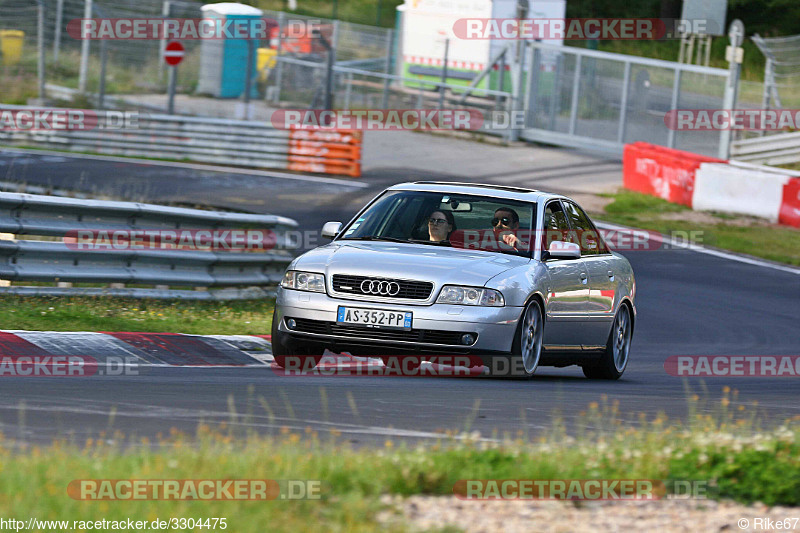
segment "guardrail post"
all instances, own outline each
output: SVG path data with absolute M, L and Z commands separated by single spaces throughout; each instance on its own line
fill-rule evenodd
M 85 93 L 87 83 L 90 46 L 91 40 L 84 38 L 81 44 L 81 60 L 79 72 L 79 78 L 78 89 L 80 93 Z M 84 11 L 84 19 L 88 19 L 92 18 L 92 0 L 85 0 Z

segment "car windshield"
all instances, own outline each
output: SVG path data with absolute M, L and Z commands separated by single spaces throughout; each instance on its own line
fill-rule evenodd
M 393 242 L 410 242 L 438 246 L 444 246 L 528 256 L 532 248 L 533 222 L 535 218 L 536 203 L 473 195 L 412 191 L 388 191 L 367 208 L 343 233 L 342 240 L 381 240 Z

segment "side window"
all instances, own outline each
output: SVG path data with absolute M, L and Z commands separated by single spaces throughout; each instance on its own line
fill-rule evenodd
M 544 237 L 542 241 L 543 245 L 543 250 L 547 250 L 553 241 L 565 241 L 570 242 L 569 227 L 566 216 L 559 201 L 552 201 L 547 204 L 544 214 Z
M 565 201 L 566 208 L 568 216 L 573 228 L 576 232 L 576 240 L 572 241 L 580 245 L 582 255 L 595 255 L 601 253 L 607 253 L 604 242 L 585 212 L 579 207 L 571 202 Z

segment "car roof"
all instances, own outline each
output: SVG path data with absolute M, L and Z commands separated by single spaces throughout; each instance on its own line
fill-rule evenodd
M 402 183 L 389 187 L 389 190 L 408 190 L 457 194 L 471 194 L 527 202 L 542 202 L 554 198 L 565 198 L 564 196 L 543 191 L 518 187 L 489 184 L 457 182 L 425 181 Z

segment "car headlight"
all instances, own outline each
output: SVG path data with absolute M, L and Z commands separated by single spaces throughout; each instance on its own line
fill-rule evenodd
M 457 286 L 450 285 L 444 286 L 437 300 L 437 303 L 483 306 L 504 306 L 504 299 L 501 293 L 495 290 L 484 288 Z
M 281 283 L 281 287 L 295 290 L 317 292 L 325 292 L 325 283 L 323 274 L 289 270 L 285 274 Z

